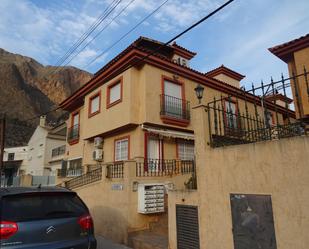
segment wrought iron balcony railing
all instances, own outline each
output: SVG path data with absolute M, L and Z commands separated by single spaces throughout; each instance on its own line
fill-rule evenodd
M 189 121 L 190 119 L 190 102 L 182 99 L 177 98 L 172 96 L 164 95 L 162 95 L 164 94 L 160 95 L 161 103 L 160 115 L 162 116 L 176 119 Z
M 68 129 L 68 142 L 71 142 L 79 139 L 80 127 L 79 125 L 76 125 L 72 126 L 72 127 Z

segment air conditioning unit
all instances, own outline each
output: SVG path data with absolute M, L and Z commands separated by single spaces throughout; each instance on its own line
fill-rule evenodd
M 94 140 L 94 147 L 97 148 L 98 148 L 102 149 L 103 147 L 103 138 L 101 137 L 95 137 Z
M 102 161 L 103 159 L 103 150 L 101 149 L 95 149 L 93 152 L 93 160 L 98 161 Z
M 178 57 L 177 62 L 179 65 L 186 66 L 188 65 L 188 61 L 185 59 L 181 57 Z

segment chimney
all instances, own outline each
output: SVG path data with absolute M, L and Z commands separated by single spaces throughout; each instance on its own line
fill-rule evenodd
M 40 115 L 40 124 L 38 124 L 42 127 L 46 127 L 46 115 L 42 115 L 41 117 Z

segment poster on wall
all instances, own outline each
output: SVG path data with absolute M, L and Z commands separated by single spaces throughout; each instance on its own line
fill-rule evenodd
M 231 194 L 230 196 L 232 217 L 233 230 L 234 246 L 235 249 L 277 249 L 273 215 L 272 204 L 270 195 L 239 194 Z

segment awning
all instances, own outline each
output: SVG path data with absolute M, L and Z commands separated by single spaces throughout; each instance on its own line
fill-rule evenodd
M 146 126 L 142 125 L 142 129 L 154 134 L 157 134 L 165 137 L 172 138 L 179 138 L 187 140 L 194 140 L 194 134 L 185 132 L 174 131 L 169 129 L 162 129 L 151 127 Z

